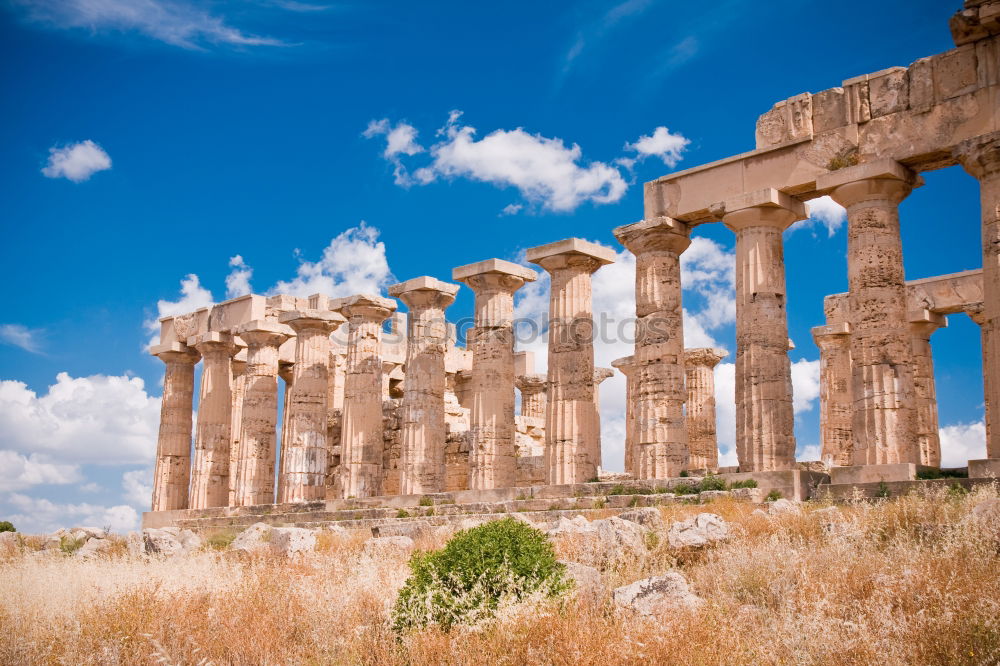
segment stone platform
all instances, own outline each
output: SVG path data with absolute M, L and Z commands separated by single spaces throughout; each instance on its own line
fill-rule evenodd
M 143 528 L 181 527 L 200 532 L 241 529 L 258 522 L 279 526 L 317 527 L 336 525 L 349 529 L 378 531 L 388 525 L 420 521 L 432 525 L 460 524 L 475 519 L 513 513 L 520 514 L 533 521 L 551 521 L 563 516 L 586 515 L 603 516 L 616 514 L 629 508 L 699 501 L 699 494 L 672 494 L 679 485 L 701 482 L 701 477 L 678 477 L 664 480 L 632 480 L 428 494 L 388 496 L 359 499 L 335 499 L 313 502 L 147 512 L 143 514 Z M 807 500 L 829 476 L 817 472 L 798 470 L 722 474 L 718 477 L 730 483 L 751 479 L 757 480 L 760 498 L 776 490 L 786 499 Z
M 938 479 L 882 481 L 869 481 L 858 483 L 843 483 L 831 484 L 827 483 L 819 485 L 813 495 L 814 499 L 840 501 L 864 498 L 869 499 L 883 497 L 891 498 L 903 496 L 911 492 L 920 490 L 949 489 L 955 487 L 960 487 L 966 490 L 971 490 L 974 486 L 994 483 L 996 479 L 982 478 L 943 478 Z

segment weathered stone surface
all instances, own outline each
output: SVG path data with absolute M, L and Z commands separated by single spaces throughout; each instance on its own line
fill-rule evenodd
M 97 538 L 91 538 L 73 554 L 75 556 L 84 559 L 94 559 L 98 558 L 107 552 L 113 545 L 113 539 Z
M 752 502 L 753 503 L 759 503 L 763 502 L 765 495 L 763 489 L 759 488 L 736 488 L 730 491 L 731 496 L 736 500 Z
M 415 545 L 412 538 L 405 536 L 385 536 L 381 537 L 375 537 L 365 542 L 363 546 L 363 552 L 370 557 L 380 560 L 387 559 L 391 559 L 406 558 L 414 551 Z
M 714 368 L 729 353 L 722 349 L 706 348 L 693 348 L 684 350 L 687 399 L 685 419 L 688 439 L 689 457 L 689 467 L 693 469 L 714 471 L 718 470 L 718 449 L 716 433 L 716 409 Z
M 188 508 L 188 488 L 190 476 L 190 459 L 194 381 L 194 365 L 200 360 L 197 352 L 178 342 L 171 345 L 161 345 L 151 350 L 166 364 L 157 449 L 152 504 L 152 511 L 162 511 Z
M 383 524 L 372 528 L 372 535 L 375 537 L 404 536 L 413 539 L 428 534 L 433 530 L 433 526 L 426 520 L 409 520 L 411 521 L 389 523 Z
M 673 548 L 699 548 L 710 545 L 728 538 L 730 533 L 729 524 L 719 516 L 711 513 L 701 513 L 693 518 L 671 524 L 667 533 L 668 544 Z
M 628 510 L 619 514 L 619 518 L 637 523 L 651 530 L 658 531 L 662 530 L 664 526 L 662 515 L 658 509 L 654 507 L 642 507 Z
M 271 534 L 273 529 L 271 526 L 264 523 L 255 523 L 243 531 L 234 539 L 229 548 L 233 551 L 260 552 L 270 549 Z
M 202 355 L 203 363 L 195 440 L 195 449 L 191 472 L 191 481 L 189 507 L 195 509 L 227 505 L 229 501 L 229 484 L 232 435 L 232 357 L 238 350 L 230 333 L 209 332 L 189 338 L 188 343 Z
M 672 571 L 661 575 L 640 580 L 614 590 L 613 597 L 615 605 L 621 610 L 635 613 L 643 617 L 652 618 L 673 612 L 696 609 L 705 602 L 699 597 L 692 593 L 686 580 L 682 574 Z
M 177 555 L 188 553 L 198 549 L 203 545 L 200 537 L 190 530 L 173 527 L 154 529 L 143 529 L 143 538 L 146 554 Z
M 565 576 L 574 583 L 573 595 L 581 603 L 597 606 L 602 604 L 608 595 L 608 590 L 601 572 L 596 568 L 568 560 L 559 560 L 566 567 Z
M 768 515 L 772 516 L 781 515 L 798 515 L 802 513 L 801 503 L 784 498 L 780 498 L 766 504 L 766 508 Z
M 271 550 L 276 555 L 290 556 L 315 551 L 317 536 L 317 530 L 290 527 L 272 528 L 269 538 Z

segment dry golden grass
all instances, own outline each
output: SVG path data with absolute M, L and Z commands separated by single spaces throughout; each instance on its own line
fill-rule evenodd
M 840 506 L 836 514 L 817 512 L 823 505 L 809 506 L 803 514 L 768 518 L 753 514 L 753 506 L 722 500 L 705 507 L 683 505 L 661 509 L 667 522 L 708 510 L 733 522 L 735 535 L 728 543 L 699 553 L 677 553 L 661 542 L 643 559 L 605 573 L 610 588 L 676 567 L 687 576 L 694 591 L 708 601 L 700 610 L 680 612 L 651 622 L 624 617 L 605 607 L 566 603 L 512 609 L 490 623 L 449 633 L 429 628 L 398 638 L 389 629 L 388 612 L 407 574 L 404 558 L 374 561 L 362 552 L 361 539 L 322 538 L 318 552 L 302 559 L 238 558 L 212 550 L 177 559 L 131 559 L 120 553 L 95 561 L 30 553 L 10 554 L 0 564 L 0 664 L 225 664 L 766 664 L 997 664 L 1000 657 L 1000 525 L 968 520 L 973 505 L 998 495 L 994 486 L 967 496 L 910 496 L 881 503 Z M 421 547 L 441 546 L 442 537 L 427 537 Z

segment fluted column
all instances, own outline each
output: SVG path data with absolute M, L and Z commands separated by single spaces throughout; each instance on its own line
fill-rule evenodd
M 331 308 L 339 311 L 349 322 L 348 350 L 341 437 L 342 465 L 345 469 L 344 496 L 360 498 L 381 495 L 383 486 L 383 461 L 382 362 L 381 355 L 382 323 L 395 311 L 396 304 L 390 299 L 372 295 L 358 295 L 337 301 Z
M 232 386 L 231 433 L 228 490 L 227 506 L 235 506 L 235 497 L 238 481 L 239 461 L 241 457 L 241 431 L 243 399 L 245 392 L 245 377 L 246 361 L 237 357 L 232 358 L 231 365 L 233 381 Z
M 472 352 L 472 366 L 468 389 L 471 394 L 470 421 L 469 490 L 514 487 L 516 478 L 514 403 L 514 383 L 513 294 L 527 281 L 533 281 L 538 277 L 534 271 L 507 261 L 491 259 L 453 269 L 452 278 L 469 286 L 475 294 L 474 327 L 467 335 L 467 346 Z
M 610 365 L 622 372 L 626 376 L 625 409 L 625 430 L 624 453 L 624 472 L 635 476 L 637 471 L 635 467 L 635 410 L 634 406 L 635 400 L 635 370 L 634 355 L 613 360 Z
M 189 507 L 193 509 L 226 506 L 229 499 L 229 474 L 232 434 L 232 376 L 231 359 L 237 350 L 230 333 L 209 332 L 189 340 L 202 356 L 203 364 L 195 441 L 194 461 L 192 469 Z
M 688 467 L 689 451 L 684 416 L 684 352 L 680 266 L 680 255 L 690 245 L 689 228 L 685 223 L 666 217 L 658 217 L 617 228 L 614 232 L 619 241 L 636 256 L 636 335 L 634 359 L 636 378 L 634 389 L 636 432 L 635 452 L 638 478 L 666 478 L 677 476 Z
M 157 453 L 151 511 L 162 511 L 188 508 L 188 493 L 190 469 L 193 397 L 194 387 L 194 367 L 200 357 L 196 351 L 180 343 L 154 346 L 151 352 L 166 364 L 157 447 Z
M 246 506 L 275 503 L 275 464 L 276 450 L 278 347 L 294 333 L 289 326 L 268 320 L 256 320 L 239 327 L 238 333 L 248 346 L 247 366 L 245 372 L 245 392 L 243 401 L 239 468 L 235 501 L 236 506 Z
M 848 319 L 851 329 L 852 388 L 854 401 L 852 432 L 855 465 L 905 463 L 920 463 L 920 454 L 916 442 L 916 422 L 912 348 L 906 314 L 906 294 L 898 206 L 917 183 L 916 175 L 893 160 L 880 160 L 824 174 L 817 179 L 817 188 L 828 190 L 832 198 L 848 210 Z
M 687 397 L 686 420 L 688 447 L 690 452 L 689 465 L 691 469 L 705 469 L 715 472 L 718 468 L 718 449 L 716 427 L 716 410 L 714 368 L 727 354 L 726 350 L 709 348 L 692 348 L 684 351 Z
M 282 485 L 284 481 L 282 472 L 285 468 L 284 460 L 286 451 L 286 445 L 289 440 L 290 414 L 289 406 L 294 372 L 292 362 L 282 362 L 279 355 L 278 376 L 281 380 L 281 413 L 278 443 L 278 460 L 276 477 L 278 502 L 282 501 L 283 489 Z
M 601 412 L 600 389 L 600 384 L 604 381 L 614 376 L 615 372 L 612 368 L 595 367 L 593 376 L 594 390 L 594 401 L 595 409 L 599 419 Z M 600 427 L 598 427 L 597 436 L 593 443 L 594 448 L 591 452 L 590 457 L 595 460 L 599 469 L 602 465 L 602 433 Z
M 332 312 L 311 309 L 284 313 L 280 317 L 280 321 L 290 326 L 296 333 L 295 360 L 292 370 L 291 386 L 285 408 L 285 438 L 282 443 L 282 460 L 279 502 L 307 502 L 325 500 L 328 459 L 327 425 L 329 404 L 329 381 L 330 333 L 346 320 L 340 315 Z
M 821 459 L 835 466 L 848 466 L 853 464 L 852 421 L 853 416 L 852 377 L 849 326 L 845 323 L 814 327 L 811 332 L 814 340 L 820 351 L 820 423 Z
M 543 375 L 531 374 L 516 377 L 515 384 L 521 395 L 521 416 L 526 417 L 544 419 L 546 408 L 547 378 Z
M 929 466 L 940 467 L 941 455 L 937 403 L 931 342 L 930 337 L 938 328 L 947 326 L 947 319 L 942 315 L 925 310 L 909 313 L 909 328 L 911 336 L 915 393 L 915 430 L 919 455 L 919 464 Z
M 994 132 L 960 144 L 955 154 L 963 167 L 980 182 L 982 226 L 983 276 L 983 306 L 979 316 L 981 322 L 985 404 L 985 417 L 988 459 L 1000 459 L 1000 132 Z
M 544 268 L 551 276 L 548 340 L 548 374 L 549 386 L 546 419 L 546 437 L 545 460 L 549 484 L 581 483 L 596 477 L 600 459 L 599 442 L 600 420 L 594 401 L 594 365 L 592 295 L 592 274 L 602 266 L 614 262 L 616 254 L 608 248 L 576 238 L 572 238 L 527 250 L 526 259 Z
M 794 222 L 807 217 L 803 203 L 775 189 L 763 189 L 721 203 L 719 213 L 726 226 L 736 233 L 736 329 L 737 343 L 736 366 L 736 447 L 741 471 L 763 471 L 791 469 L 795 466 L 795 444 L 788 328 L 782 233 Z
M 408 337 L 402 412 L 402 445 L 400 463 L 400 494 L 405 495 L 441 492 L 445 491 L 446 473 L 445 448 L 446 438 L 444 393 L 446 381 L 445 356 L 448 345 L 448 328 L 444 313 L 446 308 L 453 303 L 459 287 L 424 275 L 390 287 L 389 294 L 400 299 L 408 308 Z

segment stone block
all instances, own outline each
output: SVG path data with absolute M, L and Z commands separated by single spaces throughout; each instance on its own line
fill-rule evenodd
M 536 281 L 537 273 L 533 270 L 515 263 L 494 258 L 454 268 L 452 272 L 452 279 L 460 281 L 476 275 L 487 273 L 502 273 L 515 276 L 527 281 Z
M 859 484 L 877 482 L 911 481 L 916 478 L 917 466 L 913 463 L 897 463 L 891 464 L 860 465 L 839 467 L 833 467 L 830 472 L 831 484 Z
M 837 87 L 819 92 L 812 97 L 813 125 L 813 131 L 817 134 L 840 127 L 848 124 L 847 101 L 844 89 Z
M 968 464 L 968 472 L 969 478 L 1000 478 L 1000 459 L 988 459 L 970 460 Z
M 613 597 L 616 607 L 623 611 L 631 612 L 643 617 L 654 618 L 667 613 L 696 608 L 703 604 L 704 600 L 692 593 L 684 576 L 677 572 L 671 571 L 663 575 L 640 580 L 614 590 Z
M 538 263 L 548 257 L 566 254 L 572 254 L 588 256 L 598 260 L 602 264 L 614 263 L 616 256 L 615 251 L 610 248 L 578 238 L 571 238 L 528 249 L 525 256 L 528 262 Z
M 934 57 L 934 68 L 935 100 L 940 102 L 976 91 L 978 81 L 977 62 L 976 53 L 974 45 L 966 45 L 944 53 Z
M 933 107 L 934 101 L 933 61 L 930 57 L 917 60 L 910 67 L 908 71 L 909 81 L 909 107 L 916 112 L 925 111 Z
M 869 89 L 870 111 L 873 118 L 907 110 L 909 102 L 909 81 L 906 68 L 897 67 L 881 72 L 879 76 L 869 78 Z
M 811 137 L 813 130 L 812 95 L 808 93 L 803 93 L 777 103 L 772 109 L 759 117 L 756 126 L 756 148 L 761 149 L 776 146 L 787 142 Z
M 244 323 L 265 318 L 266 310 L 266 300 L 263 296 L 252 294 L 243 296 L 220 303 L 212 307 L 209 317 L 208 330 L 223 332 L 227 331 L 231 332 Z

